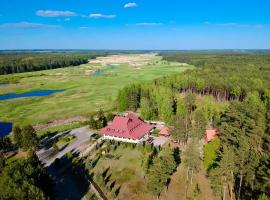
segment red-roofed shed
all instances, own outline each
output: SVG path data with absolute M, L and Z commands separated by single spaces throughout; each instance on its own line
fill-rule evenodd
M 217 135 L 218 134 L 218 130 L 216 129 L 207 129 L 205 133 L 205 140 L 208 142 L 212 141 Z
M 165 126 L 165 127 L 162 128 L 160 132 L 161 137 L 162 136 L 169 137 L 170 136 L 169 129 L 169 128 Z
M 105 139 L 111 139 L 130 142 L 138 142 L 147 136 L 154 127 L 150 125 L 139 119 L 136 115 L 132 114 L 128 114 L 128 115 L 124 117 L 120 116 L 116 116 L 113 120 L 112 123 L 105 127 L 100 130 L 100 134 L 104 136 Z

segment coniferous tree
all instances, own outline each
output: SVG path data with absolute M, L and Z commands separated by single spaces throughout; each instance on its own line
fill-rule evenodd
M 229 192 L 230 198 L 231 200 L 233 197 L 233 191 L 235 178 L 234 173 L 235 175 L 235 163 L 236 157 L 235 159 L 234 151 L 227 146 L 224 146 L 220 158 L 221 156 L 221 160 L 218 162 L 218 166 L 211 172 L 211 179 L 219 179 L 219 180 L 222 185 L 222 199 L 226 199 L 227 188 L 229 188 Z M 216 187 L 215 185 L 212 187 Z
M 196 109 L 193 114 L 192 127 L 192 136 L 198 138 L 198 139 L 202 139 L 204 135 L 208 123 L 205 115 L 202 110 L 198 109 Z
M 193 182 L 193 178 L 194 174 L 198 173 L 201 168 L 201 162 L 200 153 L 198 147 L 198 140 L 196 139 L 191 139 L 190 143 L 189 143 L 187 148 L 185 152 L 184 160 L 184 164 L 186 169 L 186 184 L 185 195 L 185 199 L 187 199 L 187 195 L 189 184 L 192 184 Z
M 140 111 L 143 118 L 143 119 L 148 120 L 153 119 L 155 117 L 154 110 L 151 105 L 151 103 L 149 99 L 145 97 L 144 96 L 141 100 L 140 107 Z
M 34 129 L 31 125 L 28 125 L 22 128 L 21 136 L 22 134 L 21 143 L 22 147 L 24 150 L 35 149 L 38 141 L 35 130 Z
M 21 132 L 22 132 L 21 128 L 17 126 L 14 126 L 13 131 L 13 139 L 15 144 L 20 147 L 22 146 L 21 139 L 22 141 L 22 136 Z
M 153 164 L 151 166 L 149 170 L 148 177 L 148 183 L 147 185 L 149 190 L 158 197 L 166 184 L 167 184 L 167 181 L 172 173 L 173 173 L 177 166 L 175 160 L 172 150 L 168 148 L 164 148 L 153 160 Z
M 171 130 L 170 132 L 171 136 L 177 143 L 181 143 L 186 144 L 188 131 L 187 128 L 188 127 L 189 127 L 188 121 L 185 116 L 178 116 L 178 115 L 174 117 L 171 124 L 172 124 Z

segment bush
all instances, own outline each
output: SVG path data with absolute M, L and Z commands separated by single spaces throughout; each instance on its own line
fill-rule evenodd
M 72 159 L 73 158 L 73 154 L 70 152 L 69 151 L 66 155 L 66 156 L 68 159 Z
M 79 162 L 78 158 L 74 157 L 72 160 L 72 165 L 78 165 L 79 163 Z
M 156 137 L 159 136 L 159 131 L 155 129 L 151 134 L 151 135 Z

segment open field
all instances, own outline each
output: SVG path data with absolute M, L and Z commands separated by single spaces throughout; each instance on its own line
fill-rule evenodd
M 50 96 L 15 99 L 0 101 L 0 121 L 7 121 L 24 124 L 26 123 L 37 124 L 44 123 L 56 119 L 63 119 L 76 116 L 86 115 L 101 108 L 105 110 L 113 108 L 115 99 L 119 90 L 128 84 L 145 81 L 149 81 L 162 76 L 182 72 L 193 67 L 189 65 L 184 65 L 179 63 L 162 61 L 161 58 L 153 54 L 146 55 L 124 55 L 126 63 L 122 62 L 118 63 L 114 56 L 106 58 L 106 64 L 119 64 L 112 68 L 106 68 L 100 63 L 90 63 L 76 67 L 72 67 L 25 73 L 0 76 L 0 82 L 13 81 L 18 83 L 2 86 L 0 86 L 0 94 L 13 93 L 20 93 L 38 90 L 47 90 L 64 89 L 64 92 L 60 92 Z M 94 71 L 101 68 L 101 73 L 98 75 L 92 75 L 86 70 Z M 120 60 L 123 59 L 123 54 Z M 135 59 L 135 56 L 140 57 Z M 129 56 L 131 61 L 128 60 Z

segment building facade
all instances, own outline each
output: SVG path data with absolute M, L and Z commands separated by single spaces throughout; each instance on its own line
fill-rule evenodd
M 138 118 L 136 115 L 132 114 L 128 114 L 128 115 L 124 117 L 122 116 L 117 116 L 113 119 L 112 123 L 101 129 L 99 133 L 102 135 L 104 139 L 106 139 L 125 142 L 134 143 L 139 143 L 144 141 L 147 140 L 150 134 L 154 127 L 154 126 L 151 125 Z

